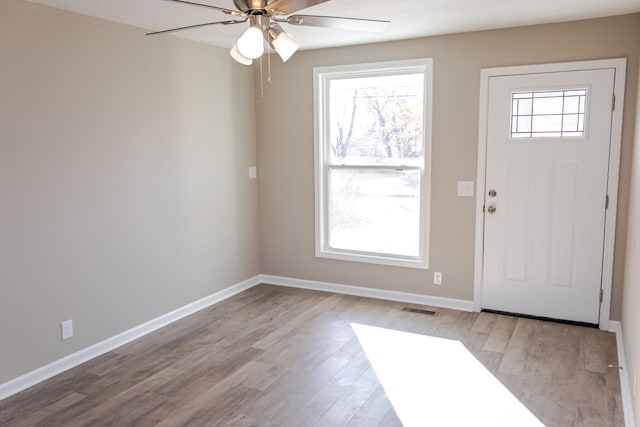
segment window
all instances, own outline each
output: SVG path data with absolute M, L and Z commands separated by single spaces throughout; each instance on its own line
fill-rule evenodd
M 428 268 L 428 258 L 432 82 L 432 59 L 421 59 L 384 63 L 315 68 L 314 72 L 316 169 L 316 256 L 336 259 L 421 268 Z
M 512 122 L 511 138 L 551 138 L 574 137 L 584 137 L 585 121 L 585 110 L 587 93 L 587 89 L 572 89 L 516 93 L 512 94 Z

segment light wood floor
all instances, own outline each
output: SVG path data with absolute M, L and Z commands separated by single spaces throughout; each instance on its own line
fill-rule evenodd
M 528 425 L 504 421 L 508 406 L 519 405 L 547 426 L 623 426 L 618 372 L 606 365 L 617 364 L 615 335 L 593 329 L 484 313 L 471 313 L 440 309 L 437 317 L 403 311 L 404 304 L 326 293 L 260 285 L 0 402 L 0 426 L 8 426 L 332 426 L 435 426 L 460 424 L 419 414 L 435 413 L 450 405 L 451 421 L 471 412 L 475 418 L 477 399 L 487 398 L 487 418 L 478 418 L 474 425 Z M 418 387 L 406 391 L 397 380 L 409 370 L 408 382 L 418 382 Z M 401 346 L 419 342 L 411 352 Z M 468 402 L 464 390 L 474 393 Z M 484 390 L 499 393 L 487 397 Z M 445 377 L 447 384 L 436 383 Z

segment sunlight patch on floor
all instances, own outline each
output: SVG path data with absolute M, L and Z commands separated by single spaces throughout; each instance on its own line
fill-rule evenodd
M 543 427 L 542 423 L 463 346 L 462 342 L 352 323 L 352 327 L 380 382 L 384 388 L 399 418 L 405 427 L 422 426 L 510 426 L 527 427 L 532 426 Z

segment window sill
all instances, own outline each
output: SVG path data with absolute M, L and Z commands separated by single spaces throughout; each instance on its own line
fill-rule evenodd
M 364 263 L 408 268 L 429 269 L 428 260 L 419 258 L 411 258 L 409 257 L 403 258 L 372 254 L 352 252 L 336 250 L 324 250 L 316 249 L 316 257 L 321 258 Z

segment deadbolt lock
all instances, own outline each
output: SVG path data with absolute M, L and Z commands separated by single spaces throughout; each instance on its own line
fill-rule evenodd
M 496 190 L 492 189 L 488 192 L 488 196 L 491 197 L 495 197 L 497 194 Z

